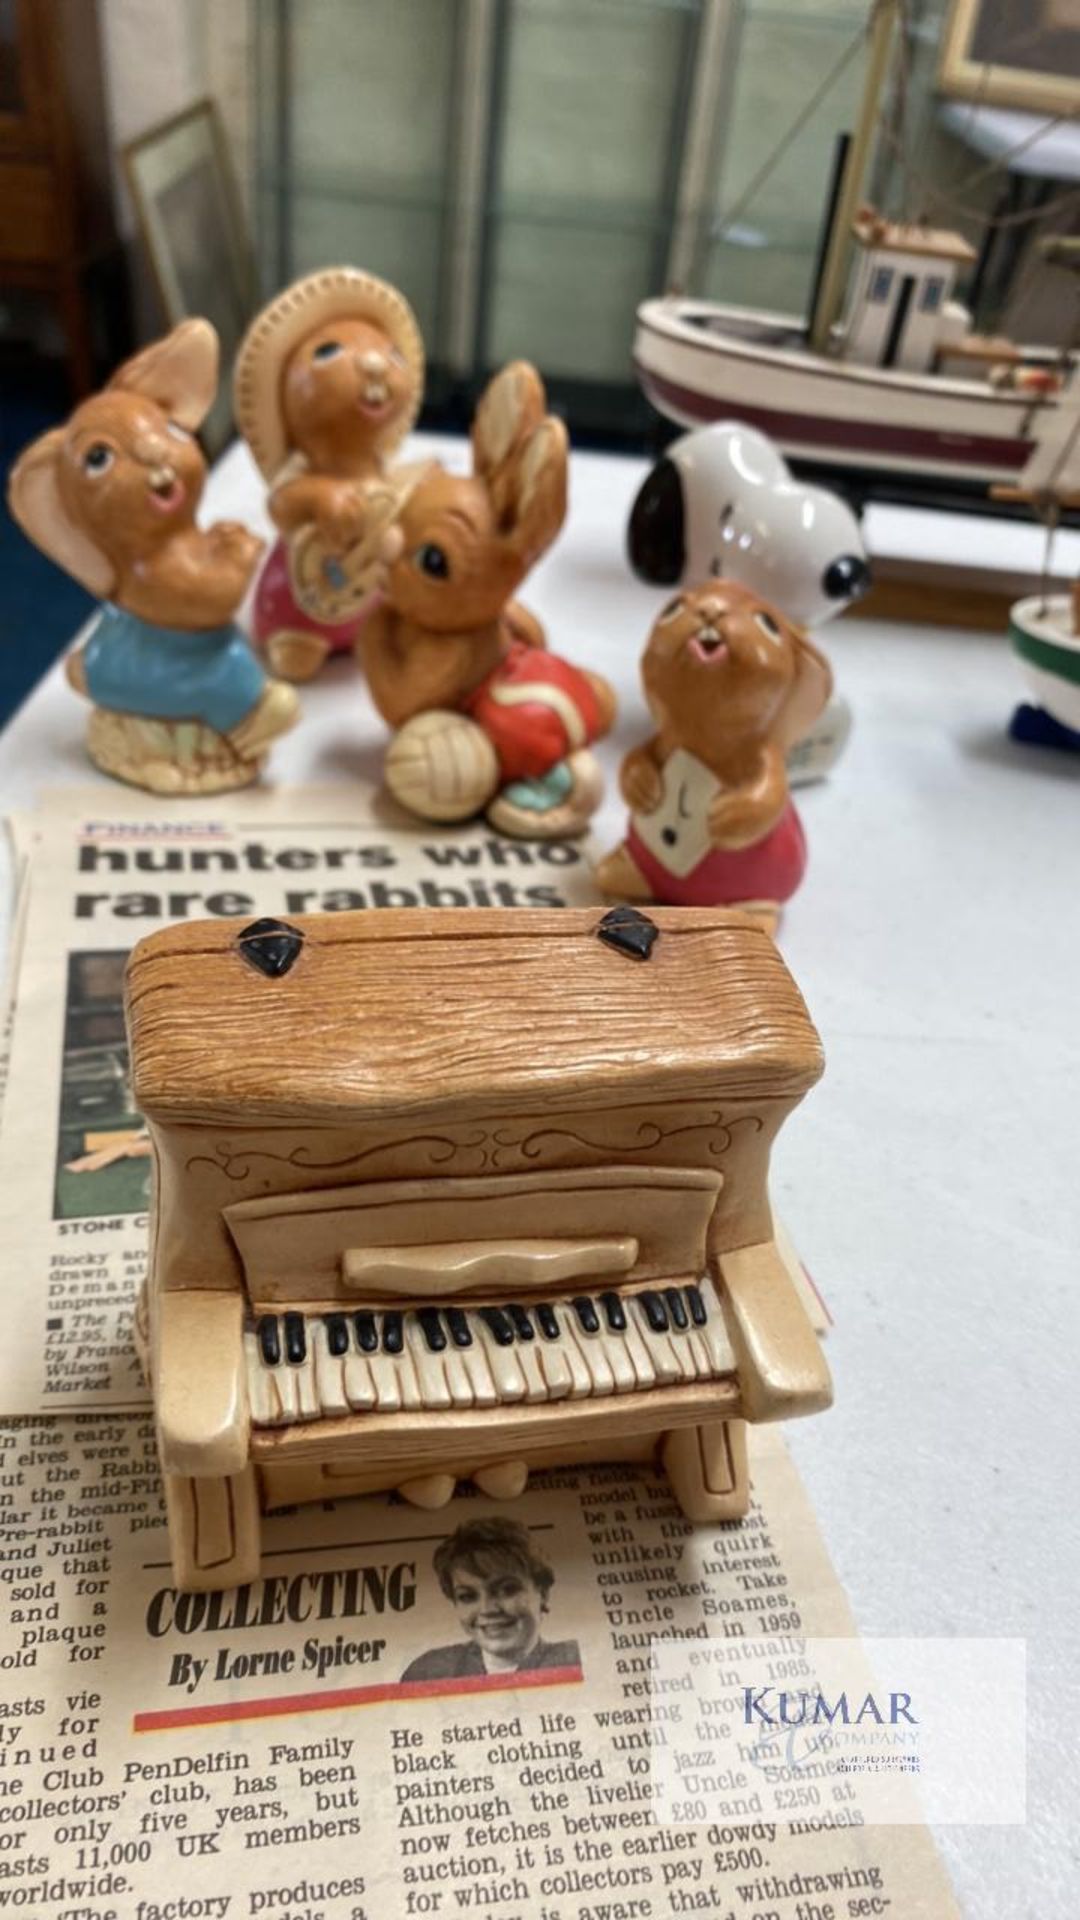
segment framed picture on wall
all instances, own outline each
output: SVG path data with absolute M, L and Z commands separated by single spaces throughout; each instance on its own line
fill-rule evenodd
M 216 456 L 232 435 L 230 379 L 232 363 L 255 305 L 255 282 L 248 240 L 220 122 L 212 101 L 203 100 L 139 136 L 122 151 L 123 166 L 166 320 L 172 325 L 187 317 L 201 316 L 213 323 L 221 342 L 222 388 L 200 434 L 209 455 Z
M 1080 0 L 952 0 L 943 35 L 938 80 L 944 94 L 991 105 L 1058 115 L 1080 112 Z

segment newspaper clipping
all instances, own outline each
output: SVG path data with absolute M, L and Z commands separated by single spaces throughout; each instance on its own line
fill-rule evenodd
M 147 1169 L 141 1119 L 132 1109 L 118 994 L 124 956 L 139 935 L 173 919 L 402 904 L 580 904 L 594 898 L 581 848 L 509 849 L 481 831 L 426 838 L 334 818 L 324 795 L 288 795 L 288 821 L 257 795 L 220 818 L 188 806 L 157 820 L 112 804 L 96 815 L 60 802 L 15 830 L 30 876 L 12 958 L 13 1038 L 0 1150 L 10 1311 L 0 1369 L 0 1458 L 0 1909 L 42 1920 L 368 1920 L 488 1913 L 505 1920 L 655 1920 L 688 1913 L 754 1920 L 945 1920 L 959 1911 L 926 1828 L 869 1826 L 854 1789 L 793 1799 L 784 1824 L 769 1813 L 751 1766 L 724 1791 L 724 1817 L 665 1826 L 652 1802 L 649 1753 L 694 1701 L 655 1693 L 652 1658 L 658 1640 L 765 1636 L 782 1652 L 804 1635 L 852 1635 L 855 1629 L 779 1432 L 752 1434 L 753 1509 L 741 1524 L 692 1527 L 654 1472 L 598 1465 L 536 1476 L 518 1501 L 498 1504 L 468 1485 L 440 1512 L 423 1512 L 388 1494 L 268 1515 L 261 1578 L 221 1594 L 182 1594 L 173 1589 L 153 1431 L 131 1345 L 131 1304 L 145 1264 Z

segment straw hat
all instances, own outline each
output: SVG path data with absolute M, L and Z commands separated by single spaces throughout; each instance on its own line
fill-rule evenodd
M 424 382 L 424 348 L 416 319 L 407 301 L 395 288 L 371 274 L 349 267 L 325 268 L 294 283 L 274 300 L 253 320 L 240 349 L 234 370 L 234 411 L 237 428 L 249 446 L 263 476 L 272 481 L 291 452 L 281 405 L 282 374 L 288 358 L 300 341 L 320 326 L 341 318 L 363 319 L 380 328 L 404 358 L 414 384 L 413 404 L 388 424 L 379 442 L 380 454 L 388 454 L 407 434 L 419 412 Z

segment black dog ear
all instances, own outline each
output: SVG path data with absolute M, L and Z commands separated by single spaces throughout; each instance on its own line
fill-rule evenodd
M 670 458 L 664 457 L 651 470 L 634 501 L 628 525 L 628 555 L 632 571 L 649 585 L 674 585 L 680 581 L 685 563 L 685 513 L 682 479 L 678 468 Z

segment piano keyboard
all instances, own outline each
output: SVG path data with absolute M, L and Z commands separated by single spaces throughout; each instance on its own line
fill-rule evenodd
M 360 1412 L 478 1409 L 634 1392 L 731 1376 L 736 1366 L 712 1283 L 705 1279 L 698 1285 L 669 1285 L 632 1293 L 614 1291 L 517 1304 L 263 1314 L 247 1327 L 244 1338 L 251 1414 L 256 1426 L 277 1426 Z

